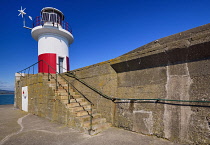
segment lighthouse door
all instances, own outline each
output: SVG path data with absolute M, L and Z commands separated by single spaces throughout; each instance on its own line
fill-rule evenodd
M 28 86 L 24 86 L 26 87 L 22 87 L 22 110 L 28 112 Z
M 64 58 L 59 57 L 59 73 L 63 73 L 63 62 Z

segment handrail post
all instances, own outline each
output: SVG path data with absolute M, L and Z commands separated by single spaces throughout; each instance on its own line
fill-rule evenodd
M 33 76 L 34 74 L 34 64 L 33 66 Z
M 42 60 L 42 73 L 44 73 L 44 64 Z
M 49 76 L 50 75 L 49 68 L 49 64 L 48 67 L 48 81 L 50 81 Z
M 70 91 L 69 87 L 70 87 L 68 82 L 68 104 L 70 104 Z
M 92 114 L 92 108 L 93 104 L 91 103 L 90 118 L 90 124 L 89 135 L 91 135 L 91 131 L 93 130 L 92 127 L 92 123 L 93 115 L 92 117 L 93 112 Z
M 58 91 L 58 85 L 57 76 L 57 72 L 56 74 L 56 91 Z
M 30 66 L 28 69 L 28 78 L 29 76 L 30 70 Z

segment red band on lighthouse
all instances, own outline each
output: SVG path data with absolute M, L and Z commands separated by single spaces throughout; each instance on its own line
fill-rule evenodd
M 39 66 L 39 73 L 54 73 L 55 75 L 56 71 L 56 54 L 48 53 L 44 53 L 46 54 L 42 54 L 38 56 Z
M 67 71 L 71 70 L 69 68 L 69 57 L 66 57 L 66 63 L 67 61 L 66 65 L 67 63 Z

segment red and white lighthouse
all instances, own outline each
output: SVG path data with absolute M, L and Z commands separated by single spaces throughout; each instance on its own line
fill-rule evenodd
M 33 23 L 33 28 L 31 32 L 33 38 L 37 41 L 38 41 L 38 51 L 39 69 L 39 73 L 55 73 L 57 72 L 62 73 L 68 71 L 69 71 L 69 52 L 68 48 L 73 41 L 74 40 L 70 26 L 67 22 L 64 21 L 64 15 L 60 10 L 50 7 L 46 7 L 41 10 L 41 16 L 36 17 Z

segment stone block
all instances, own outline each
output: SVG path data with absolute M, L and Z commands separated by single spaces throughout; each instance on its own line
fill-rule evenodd
M 136 111 L 132 112 L 134 113 L 134 118 L 133 123 L 134 121 L 133 129 L 131 130 L 138 132 L 140 132 L 144 134 L 153 134 L 153 116 L 152 111 L 138 110 L 140 111 Z

